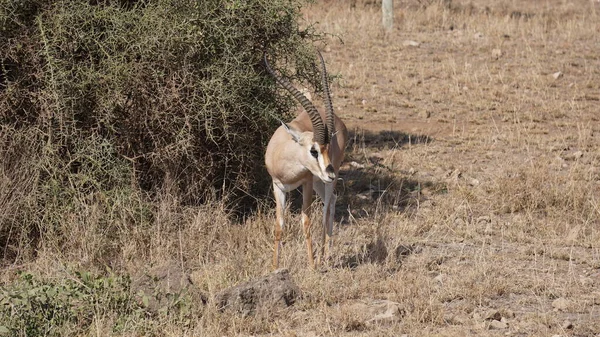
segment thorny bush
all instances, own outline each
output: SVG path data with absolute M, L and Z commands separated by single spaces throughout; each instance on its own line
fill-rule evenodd
M 69 241 L 67 223 L 91 203 L 98 203 L 109 213 L 122 203 L 114 196 L 152 201 L 157 195 L 167 194 L 183 205 L 196 205 L 208 200 L 223 199 L 234 208 L 245 208 L 255 195 L 264 195 L 269 186 L 262 163 L 264 147 L 279 118 L 285 119 L 293 103 L 267 74 L 262 63 L 263 52 L 268 51 L 270 59 L 286 76 L 318 86 L 318 77 L 313 67 L 313 43 L 320 37 L 311 29 L 299 29 L 300 9 L 305 0 L 184 0 L 180 1 L 92 0 L 88 1 L 0 0 L 0 243 L 4 258 L 15 258 L 22 247 L 32 247 L 43 236 Z M 152 221 L 152 207 L 144 213 L 144 219 Z

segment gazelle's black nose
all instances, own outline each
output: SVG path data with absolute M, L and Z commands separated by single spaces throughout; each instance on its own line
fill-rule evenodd
M 326 167 L 326 172 L 328 176 L 332 179 L 335 179 L 335 171 L 332 165 L 331 164 Z

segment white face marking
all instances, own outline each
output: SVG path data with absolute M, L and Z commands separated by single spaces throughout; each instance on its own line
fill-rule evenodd
M 330 165 L 325 162 L 325 158 L 324 154 L 321 150 L 320 146 L 316 143 L 315 144 L 314 142 L 313 147 L 318 153 L 318 157 L 316 159 L 317 164 L 318 168 L 317 172 L 311 170 L 315 176 L 316 176 L 325 183 L 329 183 L 333 182 L 334 178 L 327 172 L 327 166 Z
M 316 177 L 325 183 L 332 183 L 335 178 L 335 174 L 327 171 L 327 167 L 332 164 L 329 157 L 326 158 L 327 151 L 322 151 L 322 147 L 318 143 L 313 140 L 314 136 L 313 132 L 300 132 L 289 126 L 290 125 L 282 124 L 286 131 L 305 153 L 298 158 L 298 159 L 304 168 L 308 170 Z M 288 190 L 287 186 L 285 189 Z

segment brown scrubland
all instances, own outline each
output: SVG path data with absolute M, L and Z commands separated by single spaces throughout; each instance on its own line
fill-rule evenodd
M 269 194 L 256 195 L 252 210 L 239 213 L 228 199 L 217 193 L 199 204 L 178 200 L 176 176 L 168 178 L 149 204 L 140 197 L 124 196 L 109 204 L 101 202 L 102 192 L 71 210 L 68 239 L 53 240 L 53 232 L 41 233 L 35 252 L 2 246 L 15 254 L 0 274 L 4 292 L 49 287 L 60 293 L 93 295 L 95 306 L 78 311 L 77 300 L 65 317 L 86 317 L 82 320 L 62 319 L 58 335 L 123 336 L 517 336 L 600 336 L 600 2 L 584 0 L 513 1 L 509 0 L 396 1 L 394 29 L 386 33 L 381 27 L 381 2 L 363 0 L 345 1 L 321 0 L 303 7 L 299 25 L 327 33 L 316 44 L 322 52 L 333 80 L 331 87 L 335 111 L 347 124 L 351 136 L 338 184 L 332 257 L 327 266 L 313 271 L 308 267 L 299 211 L 300 193 L 293 193 L 286 219 L 280 265 L 286 268 L 300 293 L 292 305 L 281 308 L 259 308 L 250 314 L 218 309 L 213 300 L 222 290 L 270 273 L 275 218 L 274 203 Z M 385 318 L 375 321 L 371 310 L 383 301 L 395 305 Z M 320 230 L 321 206 L 317 199 L 312 213 L 313 231 Z M 0 202 L 0 219 L 7 219 L 12 210 Z M 179 285 L 169 290 L 153 286 L 165 280 Z M 28 287 L 22 285 L 23 273 L 34 276 Z M 13 184 L 16 194 L 26 191 Z M 302 80 L 297 86 L 313 87 Z M 314 103 L 322 106 L 318 93 Z M 20 184 L 30 184 L 25 175 Z

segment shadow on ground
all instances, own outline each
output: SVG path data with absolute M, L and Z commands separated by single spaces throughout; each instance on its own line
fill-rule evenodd
M 340 180 L 337 187 L 338 201 L 336 208 L 337 221 L 345 224 L 352 218 L 360 218 L 372 216 L 378 212 L 409 212 L 413 210 L 428 197 L 422 192 L 427 189 L 429 194 L 443 192 L 447 187 L 443 184 L 416 178 L 411 170 L 397 162 L 386 160 L 386 150 L 401 151 L 404 145 L 426 144 L 432 142 L 432 138 L 426 135 L 416 135 L 393 131 L 385 131 L 375 132 L 356 130 L 351 133 L 345 163 L 340 172 Z
M 444 191 L 447 187 L 442 184 L 413 178 L 413 174 L 400 164 L 390 166 L 379 152 L 383 150 L 395 150 L 402 151 L 404 145 L 426 144 L 434 140 L 430 136 L 424 135 L 416 135 L 393 131 L 385 131 L 374 132 L 357 129 L 349 133 L 349 143 L 346 149 L 345 161 L 340 170 L 336 191 L 338 198 L 336 205 L 335 221 L 343 225 L 348 224 L 351 220 L 373 216 L 378 212 L 409 212 L 417 208 L 420 202 L 426 200 L 426 196 L 422 193 L 424 189 L 434 193 Z M 302 201 L 301 190 L 299 189 L 290 194 L 292 212 L 299 213 Z
M 427 144 L 433 141 L 431 137 L 424 135 L 416 135 L 393 131 L 372 132 L 360 130 L 351 132 L 345 163 L 340 172 L 340 180 L 337 188 L 338 200 L 336 207 L 336 221 L 343 226 L 360 219 L 377 219 L 378 215 L 394 212 L 410 214 L 417 211 L 420 204 L 426 200 L 433 193 L 443 193 L 446 189 L 445 184 L 421 179 L 400 163 L 384 158 L 392 151 L 404 151 L 403 147 L 407 145 Z M 390 272 L 394 272 L 400 268 L 405 257 L 422 252 L 422 247 L 414 244 L 401 244 L 395 247 L 389 247 L 389 241 L 379 236 L 360 247 L 354 252 L 340 257 L 334 267 L 354 269 L 363 264 L 388 264 Z
M 433 139 L 426 135 L 419 135 L 401 132 L 394 130 L 384 130 L 376 132 L 362 129 L 349 130 L 349 143 L 346 151 L 354 150 L 362 148 L 376 149 L 389 148 L 398 148 L 408 144 L 412 145 L 417 144 L 429 143 L 433 141 Z
M 413 244 L 401 244 L 390 250 L 386 245 L 385 241 L 380 237 L 361 247 L 360 251 L 356 253 L 343 256 L 340 258 L 339 262 L 334 265 L 334 268 L 346 268 L 353 270 L 362 264 L 370 263 L 373 264 L 384 264 L 389 258 L 391 267 L 390 272 L 395 272 L 401 267 L 404 259 L 413 254 L 417 254 L 421 252 L 423 248 L 419 245 Z

